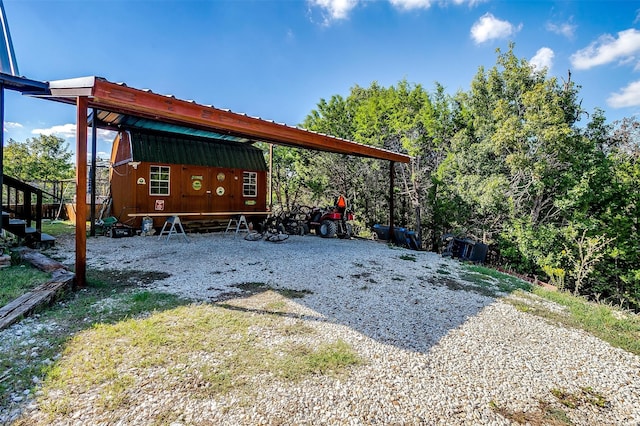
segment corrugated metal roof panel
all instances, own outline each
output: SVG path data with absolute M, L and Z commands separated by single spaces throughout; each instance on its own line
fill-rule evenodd
M 209 141 L 204 139 L 179 137 L 171 135 L 151 134 L 131 131 L 133 161 L 156 162 L 165 163 L 221 167 L 226 168 L 236 168 L 244 170 L 266 171 L 267 168 L 263 153 L 260 149 L 248 144 L 241 144 Z
M 166 133 L 173 133 L 185 136 L 191 136 L 243 143 L 252 141 L 246 138 L 235 136 L 183 126 L 151 120 L 143 118 L 103 111 L 98 111 L 98 115 L 99 120 L 105 123 L 118 126 L 123 129 L 142 129 Z

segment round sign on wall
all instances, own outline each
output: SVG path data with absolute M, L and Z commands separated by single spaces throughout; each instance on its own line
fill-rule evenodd
M 199 180 L 194 180 L 192 183 L 192 188 L 197 191 L 199 191 L 202 187 L 202 182 Z
M 220 196 L 224 195 L 225 191 L 224 187 L 220 186 L 218 188 L 217 186 L 216 193 L 219 197 Z
M 224 181 L 225 177 L 225 174 L 221 172 L 217 174 L 217 180 L 221 182 Z

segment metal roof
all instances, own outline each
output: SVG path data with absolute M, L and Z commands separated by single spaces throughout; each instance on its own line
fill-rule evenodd
M 106 111 L 98 110 L 96 114 L 97 126 L 101 128 L 111 128 L 114 130 L 122 130 L 137 129 L 188 136 L 200 137 L 226 141 L 243 143 L 252 142 L 250 139 L 229 135 L 167 123 Z M 92 122 L 93 118 L 91 114 L 88 122 Z
M 202 105 L 193 101 L 181 100 L 174 97 L 156 94 L 151 91 L 131 88 L 121 83 L 113 83 L 99 77 L 83 77 L 49 82 L 49 93 L 41 97 L 61 102 L 76 104 L 80 98 L 86 97 L 88 108 L 93 108 L 103 112 L 109 112 L 140 119 L 223 135 L 231 138 L 238 138 L 316 150 L 408 163 L 411 159 L 408 155 L 366 145 L 284 124 L 236 113 L 208 105 Z
M 184 137 L 172 135 L 130 131 L 132 151 L 134 161 L 221 167 L 255 171 L 266 171 L 267 167 L 262 150 L 251 145 L 225 142 L 213 143 L 209 140 L 192 137 Z

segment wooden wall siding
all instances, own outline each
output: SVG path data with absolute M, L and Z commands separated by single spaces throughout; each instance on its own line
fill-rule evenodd
M 126 164 L 114 168 L 111 185 L 113 204 L 112 208 L 113 214 L 122 222 L 138 227 L 141 223 L 141 218 L 129 218 L 128 213 L 156 213 L 167 212 L 167 214 L 185 212 L 226 212 L 249 211 L 264 212 L 266 209 L 267 173 L 262 171 L 257 171 L 258 185 L 258 197 L 243 197 L 243 170 L 161 163 L 140 163 L 136 168 Z M 149 195 L 149 173 L 152 166 L 170 166 L 170 196 Z M 154 226 L 162 226 L 165 218 L 157 217 L 154 221 Z M 164 210 L 155 210 L 157 200 L 164 201 Z M 197 179 L 200 183 L 199 190 L 195 189 L 193 183 Z M 220 173 L 224 173 L 224 180 L 217 179 Z M 224 189 L 223 195 L 218 195 L 218 188 Z M 139 179 L 144 179 L 144 184 L 137 184 Z M 252 205 L 247 205 L 244 201 L 250 201 Z

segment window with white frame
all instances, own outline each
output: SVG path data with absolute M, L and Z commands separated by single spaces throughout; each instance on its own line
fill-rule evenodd
M 170 166 L 150 166 L 150 176 L 149 181 L 150 195 L 163 195 L 167 196 L 170 195 Z
M 257 172 L 243 172 L 243 197 L 257 197 Z

